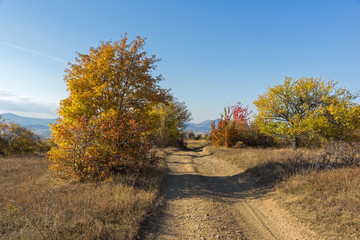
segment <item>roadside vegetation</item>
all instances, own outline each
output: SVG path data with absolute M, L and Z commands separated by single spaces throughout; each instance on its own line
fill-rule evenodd
M 262 184 L 266 184 L 275 190 L 275 196 L 296 216 L 305 224 L 309 226 L 326 239 L 352 239 L 360 237 L 360 219 L 357 214 L 360 209 L 360 204 L 358 200 L 360 195 L 360 146 L 359 142 L 360 124 L 360 108 L 356 101 L 358 94 L 337 86 L 333 81 L 324 82 L 319 78 L 302 78 L 295 80 L 286 77 L 284 83 L 270 88 L 253 103 L 257 106 L 257 113 L 253 121 L 249 121 L 249 112 L 247 107 L 243 107 L 241 103 L 225 109 L 218 124 L 213 123 L 210 135 L 212 146 L 205 147 L 205 152 L 227 160 L 237 165 L 259 180 Z
M 88 54 L 78 54 L 75 63 L 71 63 L 69 68 L 65 70 L 64 80 L 70 95 L 60 102 L 57 122 L 51 126 L 54 145 L 48 155 L 52 169 L 56 175 L 62 178 L 84 181 L 103 181 L 117 173 L 140 172 L 147 167 L 155 165 L 159 162 L 153 149 L 154 145 L 164 146 L 181 144 L 185 123 L 190 120 L 190 114 L 183 103 L 178 102 L 170 93 L 168 89 L 162 88 L 159 84 L 163 79 L 161 75 L 153 76 L 152 72 L 156 69 L 156 63 L 160 61 L 155 55 L 149 57 L 144 50 L 145 39 L 138 37 L 130 43 L 126 34 L 119 42 L 101 42 L 97 48 L 91 48 Z
M 275 196 L 303 222 L 328 239 L 350 239 L 360 237 L 360 201 L 360 107 L 357 103 L 358 93 L 353 93 L 331 81 L 326 82 L 318 78 L 285 79 L 284 83 L 271 87 L 254 102 L 258 112 L 250 121 L 251 111 L 240 102 L 225 109 L 218 123 L 212 122 L 210 134 L 185 133 L 186 124 L 192 118 L 184 103 L 178 101 L 168 90 L 161 87 L 162 76 L 153 76 L 158 60 L 155 55 L 148 56 L 144 49 L 145 40 L 139 36 L 131 42 L 126 35 L 119 41 L 100 42 L 99 46 L 84 54 L 79 53 L 75 61 L 65 71 L 64 79 L 69 93 L 68 97 L 60 102 L 57 122 L 51 126 L 52 136 L 50 141 L 42 140 L 31 131 L 19 125 L 0 122 L 0 233 L 0 239 L 131 239 L 139 236 L 143 224 L 161 202 L 160 192 L 166 171 L 161 148 L 183 146 L 185 136 L 197 148 L 212 143 L 204 148 L 204 152 L 230 161 L 275 190 Z
M 294 215 L 305 225 L 310 227 L 326 239 L 355 239 L 360 237 L 360 219 L 358 215 L 360 208 L 359 198 L 360 194 L 360 153 L 358 144 L 337 143 L 328 145 L 323 148 L 315 149 L 306 149 L 302 148 L 294 151 L 290 148 L 244 148 L 238 149 L 215 146 L 206 146 L 204 150 L 206 154 L 227 160 L 240 167 L 259 180 L 259 184 L 265 184 L 272 190 L 275 197 Z
M 0 239 L 134 239 L 140 235 L 142 226 L 150 215 L 155 212 L 161 201 L 160 191 L 166 172 L 161 148 L 183 145 L 184 129 L 191 116 L 184 103 L 179 102 L 167 89 L 162 88 L 158 83 L 163 80 L 161 75 L 153 77 L 152 73 L 156 68 L 156 63 L 160 61 L 155 55 L 149 57 L 144 50 L 145 39 L 138 37 L 131 42 L 126 35 L 119 41 L 100 42 L 99 47 L 91 48 L 87 54 L 78 53 L 76 60 L 65 71 L 64 79 L 69 93 L 68 97 L 60 102 L 58 121 L 51 126 L 52 136 L 49 144 L 45 148 L 40 140 L 29 131 L 17 125 L 1 126 L 1 153 L 6 156 L 0 159 L 0 230 Z M 48 151 L 46 158 L 31 155 L 41 150 Z
M 84 182 L 61 180 L 54 177 L 52 172 L 48 167 L 47 161 L 43 157 L 0 158 L 0 187 L 1 191 L 0 200 L 0 239 L 134 239 L 138 234 L 142 223 L 153 210 L 160 204 L 159 193 L 166 170 L 162 165 L 147 168 L 140 174 L 133 173 L 122 175 L 115 175 L 106 182 Z

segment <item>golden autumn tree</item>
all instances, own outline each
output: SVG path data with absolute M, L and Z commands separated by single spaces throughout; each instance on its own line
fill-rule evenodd
M 177 146 L 182 145 L 185 133 L 186 123 L 191 120 L 191 113 L 187 109 L 185 103 L 174 100 L 166 104 L 162 103 L 156 105 L 149 111 L 148 116 L 146 123 L 155 139 L 155 143 L 159 146 L 163 147 L 170 146 Z
M 145 40 L 139 36 L 129 44 L 127 34 L 120 41 L 114 42 L 101 42 L 97 48 L 90 48 L 89 54 L 80 54 L 79 52 L 75 63 L 71 63 L 69 68 L 65 70 L 64 80 L 66 83 L 70 96 L 60 102 L 59 114 L 61 118 L 72 119 L 84 116 L 90 118 L 94 116 L 99 116 L 103 113 L 111 109 L 120 112 L 123 110 L 131 110 L 138 118 L 156 103 L 166 102 L 172 98 L 167 90 L 160 87 L 158 83 L 163 80 L 162 76 L 152 76 L 152 71 L 156 69 L 156 63 L 160 61 L 155 55 L 148 56 L 144 49 Z
M 149 57 L 144 50 L 144 38 L 138 37 L 130 43 L 126 34 L 120 41 L 101 42 L 97 48 L 90 48 L 89 54 L 78 54 L 75 63 L 71 63 L 69 68 L 65 70 L 64 80 L 66 83 L 69 96 L 60 102 L 58 121 L 52 127 L 52 139 L 55 144 L 48 155 L 52 164 L 51 168 L 62 177 L 75 177 L 82 180 L 89 179 L 103 179 L 109 177 L 112 173 L 131 170 L 136 171 L 149 164 L 155 164 L 154 156 L 149 153 L 151 145 L 147 136 L 149 130 L 144 121 L 148 116 L 148 112 L 154 105 L 169 102 L 172 98 L 168 91 L 160 87 L 159 83 L 162 79 L 161 75 L 153 77 L 152 71 L 156 69 L 156 63 L 160 60 L 154 55 Z
M 354 139 L 360 123 L 359 106 L 353 101 L 359 96 L 343 88 L 337 87 L 337 83 L 333 81 L 324 82 L 321 78 L 301 78 L 294 80 L 290 77 L 286 77 L 284 83 L 271 87 L 254 102 L 257 108 L 258 112 L 255 118 L 256 124 L 260 129 L 264 133 L 275 136 L 283 136 L 292 138 L 293 148 L 297 148 L 300 136 L 306 135 L 311 137 L 320 136 L 327 140 L 347 140 Z

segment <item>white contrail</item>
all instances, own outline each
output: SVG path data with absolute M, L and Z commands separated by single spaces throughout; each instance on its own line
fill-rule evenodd
M 67 63 L 70 62 L 64 59 L 59 58 L 52 56 L 39 52 L 29 49 L 28 49 L 11 44 L 6 42 L 0 41 L 0 44 L 6 46 L 10 47 L 23 51 L 34 54 L 51 59 L 57 61 Z

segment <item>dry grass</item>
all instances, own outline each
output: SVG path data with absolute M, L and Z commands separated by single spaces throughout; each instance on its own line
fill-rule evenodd
M 351 169 L 349 168 L 326 170 L 327 171 L 314 172 L 308 175 L 298 175 L 285 182 L 279 184 L 278 189 L 279 198 L 287 205 L 288 209 L 301 219 L 303 223 L 309 224 L 312 228 L 326 239 L 356 239 L 360 238 L 360 218 L 359 214 L 360 210 L 360 167 Z
M 255 166 L 259 164 L 260 163 L 265 161 L 264 157 L 269 156 L 269 152 L 273 153 L 277 153 L 276 151 L 263 149 L 262 148 L 259 152 L 259 149 L 246 148 L 242 149 L 236 149 L 223 147 L 213 146 L 206 146 L 204 149 L 204 153 L 208 154 L 213 155 L 218 158 L 226 160 L 236 165 L 240 168 L 244 170 Z
M 185 140 L 184 142 L 186 146 L 187 147 L 191 149 L 199 149 L 211 144 L 208 140 L 202 139 L 196 140 L 190 139 Z
M 208 154 L 211 154 L 217 157 L 231 162 L 240 168 L 243 169 L 267 183 L 272 183 L 283 179 L 291 175 L 295 167 L 304 170 L 305 163 L 312 159 L 313 154 L 308 151 L 299 151 L 295 152 L 290 149 L 262 149 L 252 148 L 234 149 L 222 147 L 207 146 L 204 151 Z
M 263 182 L 270 183 L 276 189 L 275 196 L 296 216 L 305 224 L 308 225 L 326 239 L 355 239 L 360 238 L 360 168 L 355 164 L 349 167 L 347 157 L 354 155 L 354 159 L 358 159 L 358 153 L 355 154 L 347 149 L 341 148 L 335 148 L 331 156 L 325 149 L 317 150 L 299 150 L 295 152 L 290 149 L 253 149 L 249 148 L 241 149 L 233 149 L 218 147 L 208 146 L 204 149 L 208 153 L 231 162 L 255 176 L 260 178 Z M 339 152 L 343 152 L 341 157 Z
M 111 180 L 105 183 L 82 183 L 56 180 L 52 176 L 43 157 L 25 157 L 23 158 L 0 158 L 0 239 L 131 239 L 137 236 L 142 223 L 149 213 L 159 203 L 158 194 L 165 172 L 164 167 L 151 168 L 140 176 L 116 176 Z

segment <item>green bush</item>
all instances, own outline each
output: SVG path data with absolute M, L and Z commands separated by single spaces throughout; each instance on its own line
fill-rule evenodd
M 0 154 L 4 156 L 24 155 L 43 152 L 47 152 L 50 148 L 50 143 L 43 140 L 32 131 L 24 127 L 17 124 L 12 123 L 6 124 L 5 122 L 1 122 L 0 127 Z

